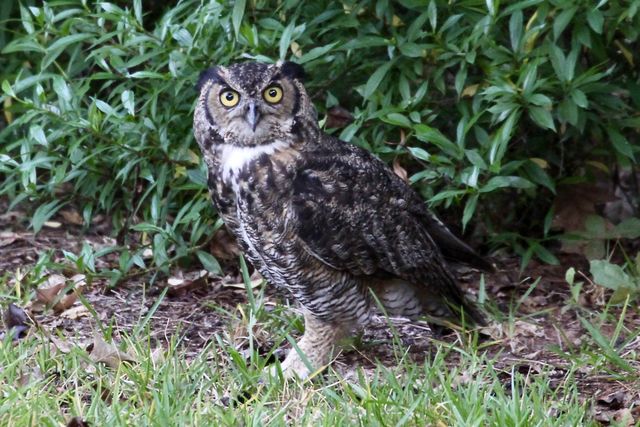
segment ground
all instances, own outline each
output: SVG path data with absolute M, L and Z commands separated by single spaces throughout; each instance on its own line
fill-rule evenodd
M 640 425 L 640 312 L 636 304 L 607 305 L 609 293 L 579 274 L 589 269 L 582 256 L 558 253 L 562 265 L 552 266 L 532 261 L 521 274 L 518 258 L 498 258 L 498 272 L 484 275 L 472 270 L 458 271 L 462 285 L 486 304 L 492 320 L 489 326 L 473 334 L 455 333 L 434 334 L 426 323 L 379 317 L 363 334 L 343 343 L 343 349 L 328 372 L 305 385 L 267 384 L 260 377 L 265 365 L 283 357 L 291 345 L 287 338 L 301 335 L 301 316 L 285 294 L 266 285 L 257 275 L 251 276 L 252 298 L 248 294 L 236 261 L 223 262 L 224 275 L 214 275 L 200 269 L 176 268 L 167 276 L 135 276 L 111 288 L 106 278 L 81 273 L 64 259 L 63 250 L 77 254 L 85 243 L 97 248 L 116 244 L 105 227 L 96 226 L 88 231 L 73 223 L 73 212 L 58 214 L 36 235 L 25 227 L 22 211 L 0 215 L 0 292 L 5 319 L 0 364 L 0 425 L 79 424 L 86 421 L 92 425 L 151 424 L 257 424 L 476 425 Z M 118 265 L 115 253 L 96 259 L 97 270 Z M 582 284 L 580 290 L 568 284 L 564 274 L 573 266 Z

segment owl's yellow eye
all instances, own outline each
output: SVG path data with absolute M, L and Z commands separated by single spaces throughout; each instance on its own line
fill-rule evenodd
M 238 92 L 231 90 L 224 90 L 220 95 L 220 102 L 226 107 L 232 107 L 238 104 L 240 97 L 238 93 Z
M 271 86 L 264 90 L 263 95 L 264 99 L 268 102 L 274 104 L 280 102 L 283 96 L 283 92 L 281 88 L 278 86 Z

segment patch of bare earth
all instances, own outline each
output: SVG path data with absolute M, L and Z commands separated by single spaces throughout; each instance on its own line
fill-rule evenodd
M 515 321 L 495 322 L 483 330 L 481 345 L 508 388 L 514 371 L 531 378 L 543 375 L 552 389 L 560 391 L 571 378 L 576 379 L 583 400 L 589 402 L 595 418 L 604 423 L 630 419 L 640 422 L 640 382 L 611 365 L 594 369 L 590 366 L 571 373 L 570 355 L 578 354 L 591 340 L 578 316 L 601 309 L 608 296 L 603 289 L 586 281 L 578 302 L 571 304 L 570 288 L 565 281 L 565 272 L 570 266 L 581 272 L 588 272 L 588 264 L 581 256 L 560 253 L 561 266 L 542 265 L 532 261 L 523 274 L 519 274 L 519 259 L 502 259 L 498 272 L 484 276 L 487 298 L 504 313 L 518 301 Z M 115 324 L 115 336 L 120 332 L 132 333 L 146 319 L 153 346 L 165 345 L 177 333 L 186 358 L 194 357 L 217 335 L 233 330 L 231 313 L 247 301 L 245 291 L 238 284 L 243 281 L 236 268 L 228 265 L 226 277 L 212 277 L 202 271 L 177 271 L 170 277 L 159 278 L 150 286 L 144 277 L 132 278 L 110 290 L 105 279 L 80 277 L 70 266 L 56 277 L 44 270 L 38 279 L 45 291 L 35 292 L 26 310 L 48 336 L 65 338 L 84 347 L 91 347 L 97 327 L 95 318 L 74 294 L 81 293 L 104 324 Z M 73 214 L 57 215 L 37 234 L 28 231 L 22 222 L 25 216 L 19 212 L 0 214 L 0 272 L 11 286 L 20 286 L 30 268 L 44 252 L 51 251 L 51 260 L 64 264 L 63 250 L 77 253 L 85 242 L 96 248 L 115 244 L 98 227 L 84 233 Z M 393 368 L 398 356 L 392 344 L 397 339 L 408 349 L 407 356 L 420 362 L 434 353 L 433 334 L 426 323 L 394 318 L 392 330 L 386 320 L 381 317 L 365 330 L 358 348 L 347 346 L 337 358 L 334 368 L 348 378 L 357 365 L 371 371 L 377 361 Z M 637 307 L 627 307 L 619 344 L 627 339 L 626 333 L 640 330 L 640 313 Z M 623 349 L 629 364 L 640 373 L 640 337 Z M 471 294 L 478 294 L 480 274 L 471 270 L 461 273 L 461 281 Z M 281 303 L 285 297 L 278 290 L 268 289 L 266 300 L 268 305 Z M 270 349 L 275 338 L 265 331 L 255 336 L 264 340 L 259 346 Z M 97 260 L 97 269 L 118 265 L 115 256 Z M 436 338 L 448 342 L 463 342 L 467 337 L 452 333 Z M 617 325 L 611 322 L 599 326 L 605 336 L 611 337 Z M 453 368 L 456 364 L 456 354 L 452 351 L 447 360 Z M 70 304 L 50 308 L 69 295 Z M 623 315 L 615 308 L 612 319 Z M 239 339 L 237 346 L 246 346 L 246 340 Z M 473 381 L 473 374 L 461 381 Z M 157 303 L 166 286 L 166 295 Z M 601 351 L 592 346 L 592 352 Z

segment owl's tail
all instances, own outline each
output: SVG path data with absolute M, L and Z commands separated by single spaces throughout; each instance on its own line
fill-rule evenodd
M 461 262 L 484 271 L 489 272 L 496 270 L 494 265 L 489 261 L 478 254 L 468 245 L 453 234 L 436 216 L 429 212 L 426 216 L 422 218 L 424 224 L 427 231 L 442 253 L 447 260 L 457 262 Z
M 477 304 L 468 298 L 458 284 L 456 280 L 450 272 L 446 270 L 446 273 L 440 278 L 441 282 L 435 286 L 429 286 L 427 292 L 420 293 L 420 298 L 427 320 L 435 323 L 455 329 L 470 329 L 476 327 L 487 326 L 487 320 L 485 315 Z

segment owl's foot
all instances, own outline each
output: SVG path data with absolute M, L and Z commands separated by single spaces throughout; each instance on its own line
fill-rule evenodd
M 308 379 L 325 368 L 330 362 L 337 342 L 344 334 L 344 329 L 340 326 L 335 324 L 322 321 L 318 319 L 310 313 L 305 311 L 304 315 L 305 321 L 305 331 L 303 336 L 297 343 L 297 347 L 292 348 L 281 365 L 283 375 L 285 379 L 296 378 L 303 380 Z M 276 372 L 275 368 L 272 373 Z

